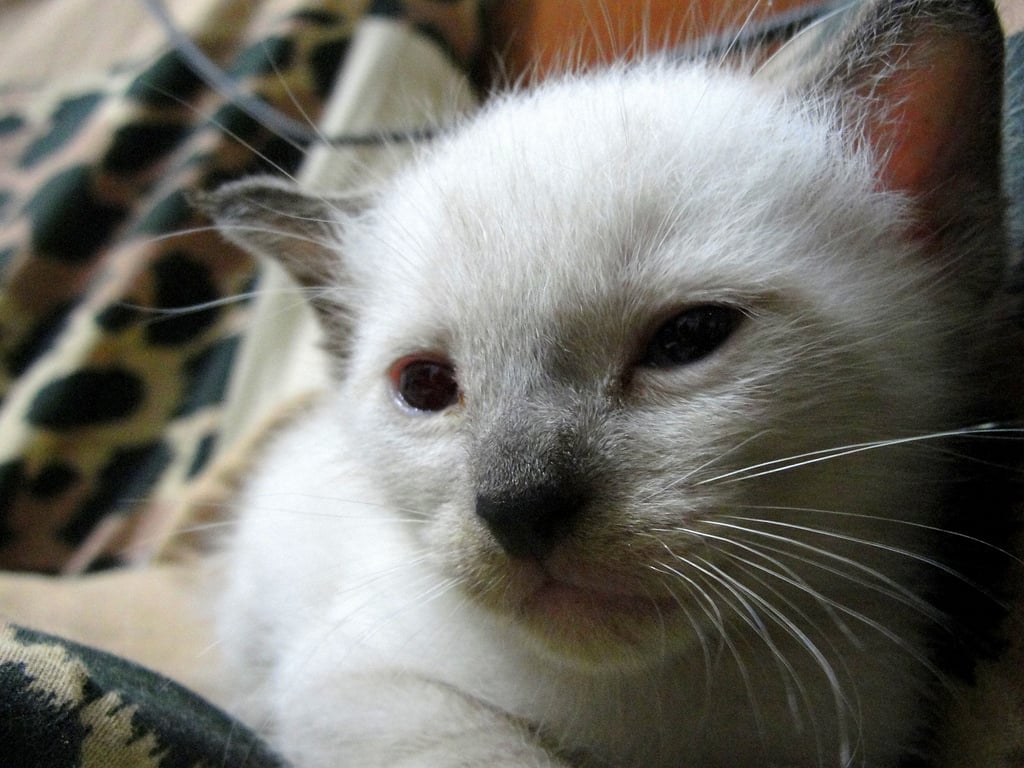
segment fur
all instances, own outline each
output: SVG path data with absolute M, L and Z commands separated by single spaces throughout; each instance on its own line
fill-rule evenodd
M 958 608 L 938 599 L 947 581 L 972 584 L 969 600 L 995 603 L 991 583 L 975 583 L 972 561 L 1004 558 L 950 507 L 970 477 L 950 455 L 1015 416 L 999 371 L 1011 346 L 999 173 L 1000 35 L 991 8 L 966 0 L 895 1 L 859 10 L 836 41 L 790 72 L 736 73 L 717 63 L 648 61 L 560 79 L 495 100 L 467 124 L 433 142 L 407 170 L 367 199 L 318 199 L 279 182 L 247 181 L 214 193 L 203 202 L 229 236 L 286 265 L 306 290 L 326 328 L 338 376 L 322 405 L 276 443 L 251 481 L 227 555 L 228 571 L 219 610 L 222 643 L 235 664 L 247 714 L 299 768 L 338 766 L 893 766 L 928 754 L 928 727 L 949 674 L 937 649 L 960 632 Z M 691 362 L 668 364 L 651 351 L 669 322 L 696 307 L 724 308 L 735 328 Z M 401 374 L 410 361 L 440 365 L 458 387 L 450 405 L 418 410 L 402 400 Z M 1002 501 L 992 500 L 987 536 L 1005 530 Z

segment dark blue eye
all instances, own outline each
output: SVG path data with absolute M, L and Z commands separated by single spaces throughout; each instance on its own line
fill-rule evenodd
M 743 320 L 743 314 L 735 308 L 719 305 L 701 305 L 684 310 L 664 323 L 654 334 L 641 358 L 640 365 L 657 368 L 681 366 L 700 360 L 713 352 L 729 338 Z
M 448 362 L 429 357 L 409 356 L 398 361 L 390 368 L 390 376 L 396 396 L 402 404 L 413 410 L 427 412 L 435 412 L 443 410 L 459 402 L 460 392 L 453 365 Z

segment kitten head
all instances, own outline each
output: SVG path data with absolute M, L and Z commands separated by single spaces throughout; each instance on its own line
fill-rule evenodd
M 397 509 L 423 517 L 414 535 L 472 596 L 508 618 L 547 651 L 573 661 L 639 660 L 750 620 L 742 606 L 765 589 L 804 616 L 854 602 L 866 622 L 916 560 L 891 556 L 892 548 L 913 549 L 914 526 L 934 524 L 939 482 L 932 452 L 913 443 L 860 450 L 873 441 L 913 438 L 958 426 L 969 416 L 983 343 L 993 332 L 992 301 L 1004 268 L 998 174 L 1001 38 L 991 12 L 964 0 L 868 6 L 845 34 L 787 77 L 747 77 L 709 66 L 654 61 L 544 84 L 532 92 L 497 99 L 471 122 L 424 150 L 417 162 L 368 200 L 320 199 L 274 181 L 246 181 L 214 193 L 204 202 L 229 236 L 285 265 L 308 292 L 325 326 L 337 369 L 338 424 Z

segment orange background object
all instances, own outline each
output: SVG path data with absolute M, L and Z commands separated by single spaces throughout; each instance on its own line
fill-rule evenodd
M 638 41 L 649 40 L 653 49 L 694 40 L 702 36 L 740 27 L 748 17 L 760 19 L 807 4 L 807 0 L 737 0 L 731 3 L 719 0 L 503 0 L 495 8 L 491 38 L 493 47 L 501 62 L 503 77 L 513 80 L 527 74 L 545 75 L 569 65 L 601 63 L 636 52 Z

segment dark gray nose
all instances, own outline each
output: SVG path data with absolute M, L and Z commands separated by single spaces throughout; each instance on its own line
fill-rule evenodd
M 478 493 L 476 500 L 476 512 L 508 555 L 516 558 L 544 560 L 559 542 L 569 535 L 580 515 L 582 500 L 579 494 L 564 483 L 553 482 L 487 493 Z

